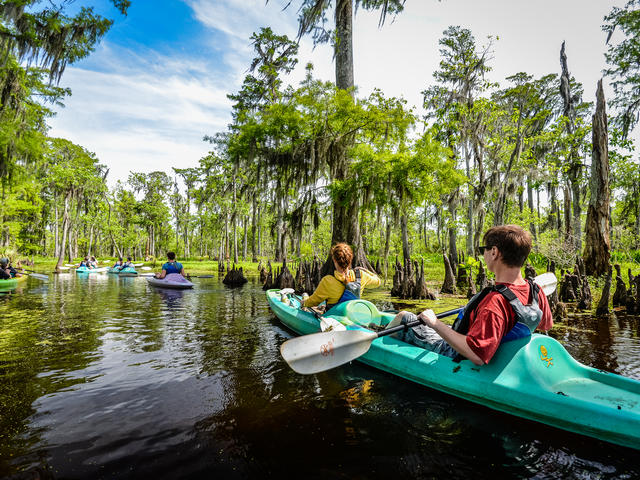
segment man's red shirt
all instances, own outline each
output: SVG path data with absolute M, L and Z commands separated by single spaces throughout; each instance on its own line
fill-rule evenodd
M 491 292 L 480 302 L 477 308 L 470 316 L 470 326 L 466 339 L 467 343 L 473 352 L 480 357 L 485 364 L 489 362 L 495 353 L 502 339 L 516 324 L 515 312 L 505 297 L 498 292 Z M 543 313 L 541 321 L 538 327 L 539 330 L 549 330 L 553 325 L 551 311 L 546 296 L 540 288 L 538 304 Z M 505 284 L 525 306 L 529 303 L 529 285 L 527 281 L 524 285 Z

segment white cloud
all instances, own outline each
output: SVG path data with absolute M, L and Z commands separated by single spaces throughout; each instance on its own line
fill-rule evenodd
M 74 95 L 65 102 L 67 106 L 51 122 L 51 135 L 65 137 L 96 153 L 101 161 L 110 167 L 110 184 L 119 179 L 126 179 L 130 170 L 139 171 L 162 170 L 170 172 L 172 166 L 197 164 L 198 160 L 208 152 L 210 146 L 201 140 L 204 135 L 223 130 L 230 119 L 230 102 L 226 97 L 228 90 L 224 81 L 218 82 L 206 74 L 206 69 L 193 63 L 153 56 L 153 61 L 147 60 L 130 63 L 126 61 L 128 52 L 120 52 L 122 62 L 111 65 L 103 72 L 71 67 L 65 71 L 64 83 L 71 86 Z
M 99 72 L 79 67 L 67 68 L 62 84 L 72 87 L 74 95 L 52 123 L 52 135 L 64 136 L 94 151 L 111 169 L 110 181 L 127 178 L 129 170 L 144 171 L 159 169 L 170 172 L 172 166 L 194 165 L 210 149 L 201 136 L 224 130 L 230 119 L 230 103 L 225 95 L 238 90 L 253 56 L 249 36 L 263 26 L 270 26 L 274 32 L 296 38 L 299 0 L 284 10 L 285 0 L 204 0 L 182 0 L 192 8 L 195 18 L 211 32 L 205 42 L 210 52 L 197 58 L 174 54 L 170 56 L 138 46 L 135 52 L 110 45 L 107 38 L 93 58 Z M 506 0 L 483 1 L 469 0 L 446 1 L 422 0 L 406 2 L 404 12 L 378 29 L 379 12 L 357 11 L 354 24 L 354 75 L 361 97 L 378 87 L 388 96 L 401 96 L 420 110 L 422 100 L 420 91 L 433 82 L 432 74 L 440 60 L 438 40 L 449 25 L 458 25 L 471 29 L 478 43 L 483 43 L 489 34 L 501 38 L 495 43 L 492 79 L 504 83 L 505 76 L 522 71 L 538 76 L 560 72 L 559 53 L 561 42 L 566 39 L 569 70 L 585 86 L 585 100 L 594 100 L 596 83 L 604 66 L 605 38 L 599 27 L 613 4 L 623 5 L 626 1 L 602 2 L 575 0 L 529 2 Z M 329 45 L 314 46 L 306 36 L 300 43 L 299 65 L 286 81 L 296 86 L 304 76 L 304 65 L 310 61 L 314 63 L 316 76 L 324 80 L 335 79 L 332 50 Z

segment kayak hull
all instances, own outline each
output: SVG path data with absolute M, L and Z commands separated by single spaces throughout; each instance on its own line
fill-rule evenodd
M 14 289 L 20 284 L 26 281 L 27 277 L 28 276 L 24 275 L 23 276 L 0 280 L 0 290 L 4 291 L 5 290 L 10 290 Z
M 138 277 L 138 272 L 134 269 L 136 268 L 127 267 L 123 269 L 118 269 L 112 267 L 108 269 L 108 273 L 111 274 L 116 274 L 120 277 Z
M 384 336 L 374 340 L 367 353 L 357 359 L 361 362 L 428 387 L 510 414 L 631 448 L 640 449 L 640 381 L 588 367 L 574 360 L 562 345 L 554 339 L 544 335 L 534 335 L 502 344 L 488 365 L 478 366 L 467 360 L 455 363 L 452 359 L 401 341 L 391 336 Z M 351 329 L 361 329 L 371 325 L 384 327 L 394 316 L 377 310 L 374 305 L 364 300 L 353 300 L 334 307 L 326 316 L 333 318 Z M 297 333 L 304 335 L 320 331 L 320 321 L 311 313 L 302 311 L 293 306 L 282 303 L 277 290 L 268 290 L 267 295 L 270 307 L 282 323 Z
M 90 269 L 86 267 L 79 267 L 75 270 L 77 274 L 88 274 L 103 273 L 108 271 L 110 269 L 107 267 L 102 267 Z
M 193 288 L 194 284 L 179 274 L 169 274 L 163 279 L 158 279 L 154 277 L 147 277 L 147 280 L 150 285 L 161 288 L 180 289 L 188 289 Z

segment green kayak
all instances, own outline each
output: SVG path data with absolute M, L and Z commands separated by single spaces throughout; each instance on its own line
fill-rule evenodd
M 372 366 L 418 383 L 497 410 L 573 432 L 593 437 L 620 445 L 640 449 L 640 381 L 588 367 L 576 361 L 557 340 L 545 335 L 534 334 L 530 337 L 503 343 L 489 364 L 479 367 L 467 360 L 456 363 L 452 359 L 406 343 L 390 336 L 382 336 L 372 341 L 370 349 L 357 360 Z M 365 329 L 378 330 L 390 323 L 394 314 L 379 312 L 373 304 L 365 300 L 354 300 L 339 304 L 326 315 L 351 329 Z M 284 325 L 299 334 L 306 335 L 320 331 L 320 321 L 311 313 L 299 309 L 297 300 L 293 298 L 284 304 L 277 290 L 268 290 L 267 297 L 271 309 Z
M 4 279 L 0 280 L 0 290 L 10 290 L 14 289 L 21 283 L 27 280 L 27 276 L 25 275 L 22 276 L 9 279 Z

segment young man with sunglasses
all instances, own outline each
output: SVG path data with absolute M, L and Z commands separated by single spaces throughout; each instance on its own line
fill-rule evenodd
M 548 302 L 542 290 L 522 277 L 522 268 L 531 250 L 532 242 L 529 232 L 516 225 L 502 225 L 488 229 L 483 238 L 483 245 L 479 247 L 479 252 L 483 257 L 488 269 L 495 274 L 496 287 L 486 289 L 469 302 L 462 317 L 457 320 L 452 328 L 437 319 L 433 311 L 428 309 L 420 313 L 417 317 L 425 325 L 406 330 L 399 338 L 426 348 L 440 354 L 452 357 L 461 356 L 470 360 L 477 365 L 487 364 L 495 353 L 504 337 L 512 331 L 521 321 L 522 312 L 537 314 L 539 320 L 538 329 L 545 331 L 551 329 L 553 322 Z M 408 312 L 400 312 L 393 323 L 401 322 L 406 323 L 415 320 L 416 316 Z

